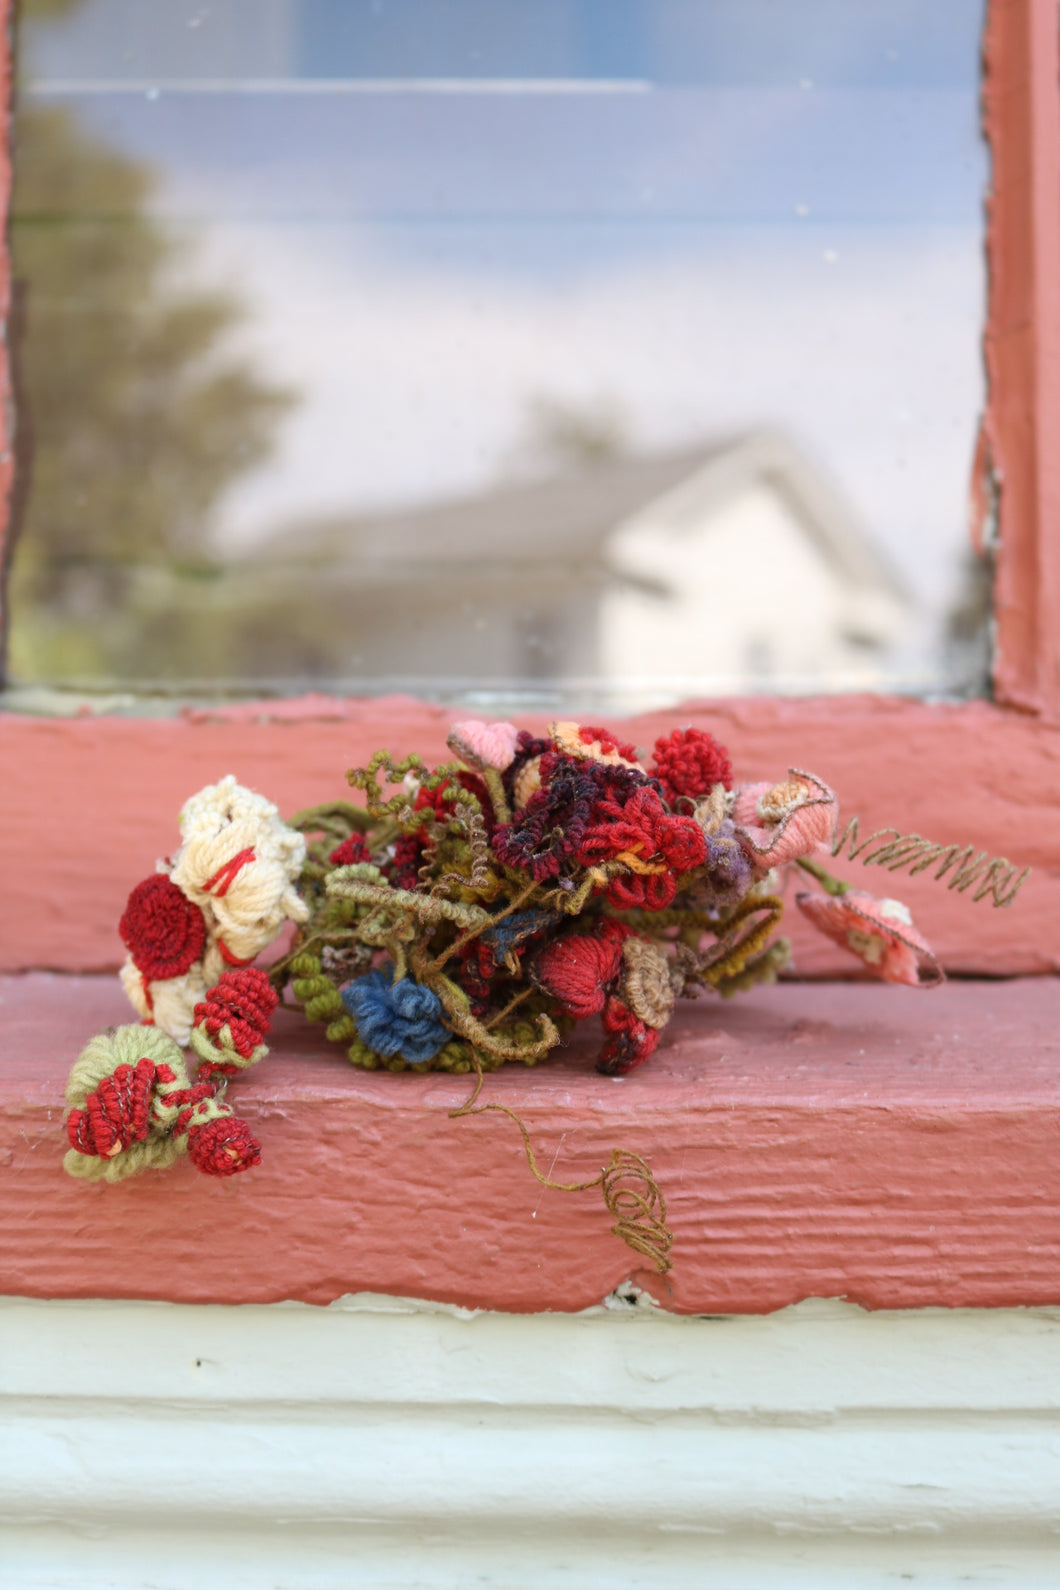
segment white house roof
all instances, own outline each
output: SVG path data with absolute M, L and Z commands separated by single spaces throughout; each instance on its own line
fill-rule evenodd
M 370 514 L 340 514 L 284 525 L 245 556 L 262 572 L 317 578 L 323 570 L 340 579 L 348 572 L 360 585 L 420 583 L 429 578 L 486 577 L 560 566 L 572 576 L 624 578 L 608 551 L 615 530 L 649 520 L 675 530 L 683 523 L 709 533 L 710 508 L 755 483 L 766 483 L 786 501 L 796 522 L 851 587 L 870 588 L 904 602 L 906 596 L 889 564 L 864 532 L 854 511 L 831 481 L 784 434 L 762 430 L 657 454 L 623 454 L 545 479 L 497 486 L 481 494 Z

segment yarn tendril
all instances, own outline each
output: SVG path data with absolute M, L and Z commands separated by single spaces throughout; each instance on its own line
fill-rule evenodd
M 573 1193 L 601 1188 L 605 1205 L 615 1222 L 611 1229 L 630 1249 L 649 1261 L 661 1276 L 672 1268 L 671 1250 L 674 1238 L 668 1226 L 666 1201 L 646 1161 L 629 1150 L 613 1149 L 608 1163 L 596 1176 L 583 1181 L 561 1182 L 541 1172 L 528 1128 L 517 1112 L 505 1105 L 493 1102 L 478 1103 L 485 1082 L 477 1050 L 471 1049 L 475 1081 L 470 1097 L 448 1113 L 452 1119 L 498 1112 L 512 1120 L 520 1132 L 529 1169 L 540 1184 L 551 1190 Z
M 911 878 L 934 867 L 934 881 L 941 881 L 952 871 L 945 887 L 961 894 L 977 884 L 971 900 L 976 903 L 989 895 L 995 908 L 1009 907 L 1030 874 L 1030 866 L 1018 872 L 1017 866 L 1004 857 L 991 857 L 987 851 L 976 851 L 975 845 L 939 844 L 914 833 L 906 835 L 893 828 L 880 829 L 859 840 L 859 819 L 854 815 L 834 841 L 830 854 L 838 859 L 845 848 L 845 860 L 861 860 L 862 866 L 877 865 L 890 872 L 908 871 Z

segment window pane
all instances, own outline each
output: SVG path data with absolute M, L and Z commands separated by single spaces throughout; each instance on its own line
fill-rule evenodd
M 966 496 L 982 383 L 984 149 L 978 131 L 979 0 L 425 0 L 27 0 L 22 7 L 14 224 L 21 459 L 28 491 L 10 585 L 12 681 L 106 688 L 293 690 L 307 686 L 561 700 L 619 708 L 719 692 L 880 688 L 956 692 L 980 687 L 988 579 L 968 551 Z

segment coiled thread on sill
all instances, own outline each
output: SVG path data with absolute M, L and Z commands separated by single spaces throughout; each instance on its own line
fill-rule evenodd
M 519 1115 L 509 1107 L 491 1102 L 477 1103 L 484 1081 L 478 1054 L 472 1051 L 476 1080 L 472 1093 L 464 1104 L 448 1112 L 451 1119 L 488 1113 L 500 1113 L 512 1120 L 521 1134 L 529 1168 L 541 1185 L 556 1191 L 578 1192 L 600 1187 L 609 1213 L 615 1222 L 611 1229 L 630 1249 L 649 1261 L 661 1276 L 673 1268 L 670 1253 L 674 1238 L 666 1224 L 667 1212 L 665 1199 L 646 1161 L 640 1156 L 626 1150 L 614 1149 L 609 1162 L 598 1175 L 586 1181 L 565 1183 L 554 1180 L 539 1169 L 528 1129 Z

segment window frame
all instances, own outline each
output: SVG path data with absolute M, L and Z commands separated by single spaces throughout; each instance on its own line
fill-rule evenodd
M 1060 32 L 1054 0 L 988 0 L 984 45 L 983 117 L 993 159 L 992 191 L 987 205 L 988 309 L 983 342 L 989 389 L 973 481 L 973 538 L 995 558 L 993 700 L 948 704 L 881 696 L 703 701 L 629 720 L 629 733 L 644 744 L 675 719 L 716 727 L 748 777 L 781 772 L 790 764 L 813 767 L 838 789 L 845 809 L 875 827 L 892 821 L 936 839 L 1014 854 L 1037 869 L 1014 911 L 993 914 L 920 879 L 903 881 L 902 891 L 949 968 L 966 974 L 1060 971 L 1055 921 L 1060 870 L 1060 827 L 1049 817 L 1060 759 L 1060 450 L 1049 443 L 1060 431 Z M 290 809 L 342 785 L 342 770 L 383 744 L 443 756 L 447 709 L 410 700 L 313 697 L 182 711 L 168 719 L 86 715 L 63 719 L 0 710 L 0 863 L 11 905 L 0 933 L 0 972 L 42 966 L 71 971 L 110 968 L 120 956 L 115 927 L 128 877 L 128 857 L 162 855 L 172 842 L 173 819 L 188 791 L 230 769 Z M 20 484 L 14 469 L 15 412 L 9 343 L 0 352 L 0 551 L 6 546 Z M 817 976 L 846 971 L 841 951 L 798 940 L 800 970 Z M 13 0 L 0 0 L 4 25 L 0 91 L 11 104 Z M 0 152 L 0 199 L 6 214 L 11 188 L 10 117 L 6 118 Z M 0 256 L 0 309 L 10 333 L 12 314 L 9 252 Z
M 844 1294 L 871 1308 L 1060 1303 L 1055 989 L 1042 979 L 996 991 L 957 985 L 923 1000 L 912 990 L 827 987 L 765 990 L 766 1026 L 755 1008 L 704 1025 L 692 1011 L 672 1049 L 618 1088 L 570 1055 L 538 1074 L 505 1067 L 489 1084 L 552 1143 L 591 1170 L 618 1141 L 646 1153 L 670 1199 L 678 1266 L 668 1280 L 634 1272 L 666 1307 L 687 1312 L 764 1312 L 808 1296 Z M 154 1178 L 89 1190 L 62 1175 L 58 1142 L 62 1078 L 88 1027 L 121 1018 L 116 982 L 36 973 L 0 985 L 0 1164 L 12 1165 L 12 1207 L 0 1247 L 0 1291 L 46 1297 L 146 1296 L 179 1302 L 327 1301 L 359 1288 L 514 1311 L 584 1308 L 635 1267 L 595 1203 L 542 1192 L 527 1174 L 515 1134 L 446 1118 L 465 1095 L 462 1078 L 351 1076 L 303 1026 L 240 1103 L 269 1139 L 267 1165 L 231 1188 L 176 1168 L 162 1197 Z M 794 765 L 818 769 L 864 819 L 1011 853 L 1038 869 L 1012 910 L 996 913 L 923 879 L 901 879 L 901 892 L 951 971 L 983 975 L 1060 972 L 1060 665 L 1060 450 L 1048 450 L 1060 420 L 1060 28 L 1055 0 L 988 0 L 983 101 L 995 170 L 988 212 L 989 310 L 984 339 L 990 390 L 977 464 L 976 526 L 996 557 L 994 700 L 948 704 L 870 696 L 701 702 L 631 720 L 628 733 L 643 743 L 678 719 L 714 727 L 749 778 Z M 230 770 L 289 810 L 344 790 L 341 771 L 380 745 L 442 757 L 450 711 L 404 698 L 312 698 L 184 710 L 170 718 L 86 714 L 67 720 L 0 710 L 0 971 L 111 971 L 121 958 L 116 926 L 132 876 L 173 845 L 176 813 L 188 792 Z M 14 494 L 11 380 L 6 348 L 0 359 L 0 482 L 6 527 Z M 795 941 L 800 972 L 828 977 L 850 970 L 842 951 Z M 751 1033 L 747 1059 L 721 1078 L 726 1019 Z M 11 96 L 10 0 L 0 0 L 6 25 L 0 91 Z M 0 303 L 10 325 L 7 253 L 0 261 Z M 11 159 L 0 149 L 0 202 L 8 203 Z

